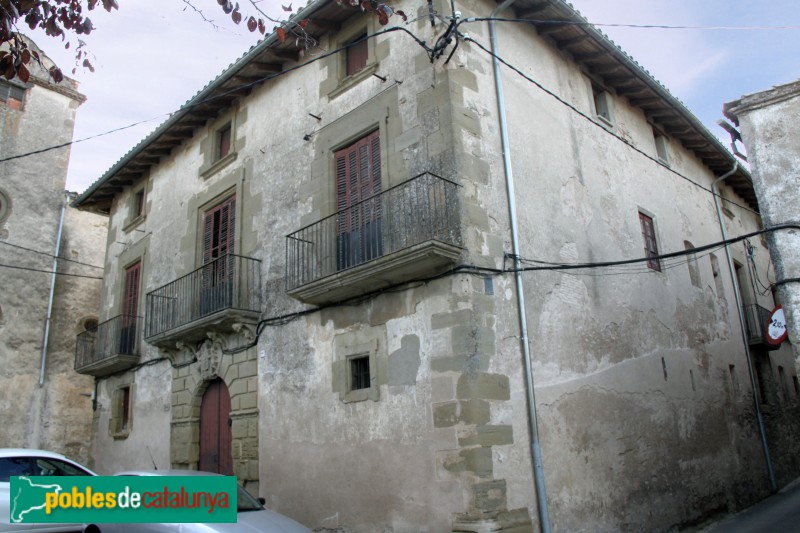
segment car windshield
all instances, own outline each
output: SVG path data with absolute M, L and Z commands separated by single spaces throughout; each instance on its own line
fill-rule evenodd
M 237 485 L 238 489 L 237 496 L 237 512 L 257 511 L 264 509 L 261 503 L 241 486 Z

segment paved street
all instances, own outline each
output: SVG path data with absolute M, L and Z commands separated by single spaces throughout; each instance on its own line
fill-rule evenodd
M 800 533 L 800 482 L 795 481 L 781 492 L 738 514 L 724 519 L 717 523 L 704 529 L 702 533 Z

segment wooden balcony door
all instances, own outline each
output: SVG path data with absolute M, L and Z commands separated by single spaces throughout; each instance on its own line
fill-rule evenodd
M 236 207 L 236 196 L 232 196 L 206 212 L 204 218 L 203 243 L 203 265 L 200 307 L 200 316 L 205 316 L 232 306 L 234 269 L 235 264 L 233 255 L 235 239 L 236 225 L 235 215 Z
M 136 346 L 137 337 L 136 326 L 137 322 L 136 318 L 138 314 L 140 278 L 141 272 L 141 262 L 137 262 L 126 270 L 123 300 L 122 319 L 119 343 L 119 354 L 134 355 L 137 353 Z
M 219 473 L 225 475 L 233 475 L 233 464 L 231 450 L 232 437 L 231 426 L 231 401 L 228 389 L 224 382 L 219 378 L 210 383 L 202 398 L 200 420 L 200 445 L 199 470 Z
M 337 227 L 336 252 L 337 270 L 348 268 L 376 258 L 383 254 L 382 216 L 383 212 L 380 195 L 382 188 L 379 131 L 375 131 L 347 147 L 335 152 L 336 189 L 337 201 Z

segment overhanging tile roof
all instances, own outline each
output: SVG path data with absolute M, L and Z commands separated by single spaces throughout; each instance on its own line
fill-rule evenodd
M 626 98 L 631 105 L 642 110 L 647 119 L 691 151 L 716 175 L 722 175 L 733 167 L 736 158 L 689 110 L 649 73 L 581 15 L 568 3 L 562 0 L 517 0 L 512 6 L 516 18 L 526 19 L 556 48 L 573 59 L 588 73 L 618 95 Z M 72 204 L 84 209 L 108 213 L 114 196 L 141 177 L 164 156 L 168 156 L 174 148 L 193 136 L 195 131 L 237 99 L 248 94 L 256 86 L 272 75 L 282 71 L 286 63 L 301 60 L 301 50 L 293 38 L 281 43 L 273 33 L 260 42 L 200 91 L 177 112 L 125 155 Z M 312 21 L 304 30 L 317 39 L 326 32 L 337 30 L 342 22 L 358 11 L 329 0 L 315 0 L 291 18 L 296 21 L 308 18 Z M 758 206 L 749 173 L 741 168 L 726 182 L 755 210 Z

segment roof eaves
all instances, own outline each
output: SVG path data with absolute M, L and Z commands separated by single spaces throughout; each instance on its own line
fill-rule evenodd
M 273 32 L 251 48 L 240 58 L 209 83 L 164 122 L 123 156 L 97 180 L 72 202 L 72 207 L 80 207 L 87 203 L 91 196 L 110 180 L 121 170 L 163 134 L 191 112 L 193 108 L 202 102 L 233 77 L 238 72 L 272 45 L 279 41 L 277 35 Z M 327 0 L 311 0 L 308 5 L 291 17 L 289 21 L 298 21 L 306 18 L 325 4 Z
M 587 32 L 591 35 L 610 53 L 619 61 L 636 74 L 655 92 L 686 119 L 690 124 L 694 128 L 722 154 L 730 161 L 732 167 L 736 164 L 737 160 L 735 156 L 686 106 L 681 100 L 676 97 L 648 71 L 623 50 L 611 39 L 593 25 L 576 9 L 568 2 L 564 0 L 549 0 L 553 5 L 566 10 L 572 18 L 576 19 Z M 744 178 L 752 185 L 752 179 L 749 172 L 740 166 L 739 171 Z

